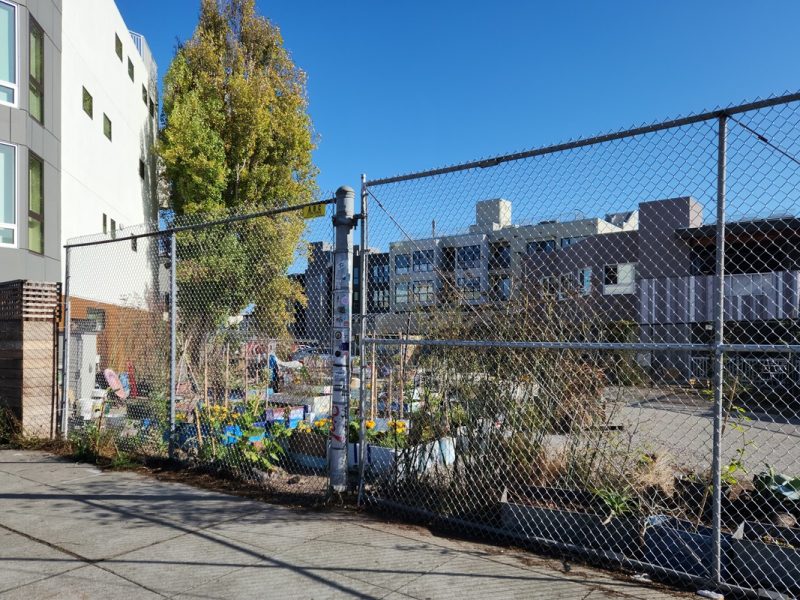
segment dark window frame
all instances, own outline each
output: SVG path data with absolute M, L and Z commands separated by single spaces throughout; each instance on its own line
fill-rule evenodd
M 464 270 L 467 269 L 476 269 L 480 267 L 482 252 L 480 244 L 470 244 L 472 245 L 461 246 L 456 249 L 456 268 Z
M 41 251 L 31 247 L 30 234 L 28 241 L 28 249 L 37 254 L 44 254 L 44 247 L 45 243 L 44 232 L 45 201 L 44 188 L 44 173 L 45 167 L 43 159 L 29 150 L 28 159 L 28 222 L 28 227 L 30 232 L 31 220 L 39 224 L 40 229 Z M 32 165 L 38 164 L 40 168 L 40 179 L 39 188 L 41 207 L 38 213 L 32 210 L 31 205 L 32 196 L 31 175 Z
M 579 269 L 577 275 L 577 283 L 579 291 L 582 295 L 590 294 L 592 290 L 592 281 L 593 269 L 590 267 L 584 267 Z
M 103 115 L 103 132 L 105 136 L 109 141 L 113 141 L 113 125 L 111 120 L 105 112 Z
M 414 302 L 426 303 L 434 301 L 436 296 L 436 289 L 433 281 L 418 281 L 413 283 L 412 288 L 412 296 Z M 424 288 L 424 293 L 420 290 Z
M 123 50 L 122 41 L 120 37 L 115 32 L 115 52 L 119 58 L 120 62 L 123 62 Z
M 394 256 L 394 265 L 396 274 L 407 274 L 411 272 L 412 261 L 411 254 L 398 254 Z M 406 262 L 405 266 L 401 267 L 399 265 L 400 260 L 398 259 L 402 259 Z
M 410 301 L 410 286 L 408 282 L 396 283 L 394 292 L 395 304 L 408 304 Z M 404 290 L 404 294 L 405 300 L 402 301 L 398 300 L 398 293 L 401 288 L 405 289 Z
M 434 249 L 427 249 L 425 250 L 415 250 L 412 255 L 412 272 L 430 272 L 434 271 L 435 253 Z
M 30 99 L 29 102 L 29 113 L 33 119 L 43 125 L 45 116 L 44 107 L 45 90 L 44 89 L 45 72 L 44 55 L 44 30 L 33 17 L 29 17 L 29 93 L 38 95 L 39 100 L 40 112 L 39 119 L 30 109 Z M 33 54 L 31 50 L 35 38 L 38 38 L 40 46 L 41 72 L 37 77 L 34 73 Z
M 547 239 L 545 240 L 540 240 L 528 242 L 526 249 L 528 256 L 531 256 L 539 252 L 548 253 L 555 251 L 556 247 L 556 239 Z
M 511 268 L 512 260 L 512 253 L 510 243 L 506 242 L 495 242 L 490 245 L 490 260 L 489 269 L 507 269 Z
M 507 273 L 503 274 L 498 274 L 490 276 L 490 295 L 493 301 L 506 301 L 510 300 L 512 289 L 512 276 Z M 504 284 L 507 284 L 507 294 L 506 292 Z
M 370 302 L 375 309 L 388 309 L 390 306 L 390 296 L 389 289 L 384 287 L 374 288 L 370 290 L 371 297 Z
M 134 65 L 130 57 L 128 57 L 128 73 L 129 77 L 133 83 L 135 80 L 135 70 Z
M 471 277 L 461 277 L 457 279 L 457 286 L 464 300 L 469 301 L 476 301 L 481 300 L 482 296 L 481 283 L 481 278 L 479 277 L 469 276 Z
M 619 264 L 608 264 L 603 266 L 603 283 L 604 287 L 610 285 L 618 285 L 619 281 Z
M 82 107 L 84 112 L 93 120 L 93 97 L 91 93 L 84 87 L 82 87 Z M 87 108 L 87 103 L 88 105 L 88 111 Z

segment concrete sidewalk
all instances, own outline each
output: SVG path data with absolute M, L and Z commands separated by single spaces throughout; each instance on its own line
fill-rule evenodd
M 560 563 L 530 554 L 437 537 L 418 527 L 384 523 L 365 515 L 293 510 L 127 472 L 104 472 L 88 465 L 66 461 L 41 452 L 0 451 L 0 598 L 219 598 L 354 598 L 573 598 L 577 599 L 626 598 L 653 599 L 683 597 L 612 577 L 608 574 L 575 565 L 565 574 Z

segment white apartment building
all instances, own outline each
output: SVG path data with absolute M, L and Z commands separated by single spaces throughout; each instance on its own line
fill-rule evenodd
M 126 235 L 126 226 L 155 221 L 157 214 L 155 159 L 152 150 L 157 131 L 157 69 L 143 36 L 129 32 L 113 0 L 0 0 L 0 233 L 0 281 L 19 279 L 58 281 L 64 278 L 64 243 L 73 238 L 102 232 L 108 239 Z M 113 304 L 128 302 L 131 295 L 143 295 L 152 285 L 154 268 L 149 244 L 108 244 L 105 251 L 74 253 L 70 265 L 73 281 L 92 281 L 92 286 L 71 290 L 75 296 Z M 134 274 L 120 287 L 119 274 L 123 269 Z

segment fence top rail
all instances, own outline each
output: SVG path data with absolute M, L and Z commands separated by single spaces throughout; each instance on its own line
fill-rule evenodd
M 430 339 L 365 337 L 364 343 L 391 346 L 427 346 L 473 348 L 539 349 L 579 350 L 590 351 L 600 350 L 611 351 L 672 351 L 691 352 L 696 351 L 708 353 L 722 352 L 729 353 L 745 353 L 752 352 L 763 353 L 796 354 L 800 353 L 800 344 L 717 344 L 657 342 L 643 343 L 588 342 L 570 341 L 526 341 L 492 340 Z
M 433 169 L 366 181 L 367 186 L 378 186 L 480 168 L 488 168 L 504 163 L 608 142 L 620 139 L 632 137 L 716 119 L 722 116 L 728 116 L 800 101 L 800 91 L 775 97 L 701 113 L 625 130 L 519 152 Z
M 310 207 L 333 204 L 337 201 L 334 197 L 327 199 L 289 206 L 285 206 L 258 212 L 232 216 L 216 220 L 165 228 L 146 232 L 120 236 L 114 238 L 68 243 L 64 244 L 64 248 L 71 248 L 100 245 L 151 237 L 159 237 L 184 231 L 200 229 L 263 217 L 274 216 L 304 209 Z

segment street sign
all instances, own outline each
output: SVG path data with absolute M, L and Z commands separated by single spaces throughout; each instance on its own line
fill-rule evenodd
M 316 204 L 314 205 L 306 206 L 301 209 L 301 213 L 304 219 L 312 219 L 326 216 L 326 204 Z

